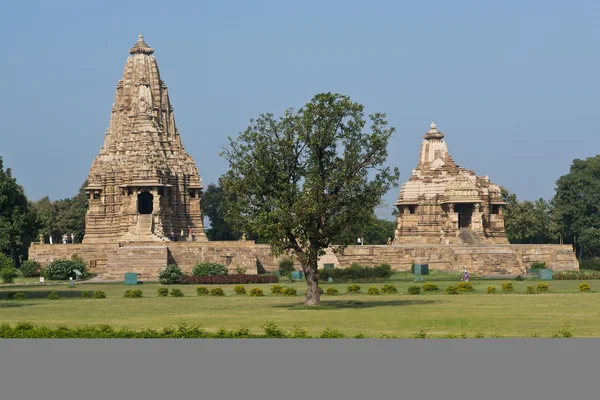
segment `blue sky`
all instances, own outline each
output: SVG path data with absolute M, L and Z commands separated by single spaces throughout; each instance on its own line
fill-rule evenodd
M 473 170 L 516 193 L 520 199 L 552 198 L 556 179 L 568 172 L 572 160 L 600 153 L 600 135 L 595 123 L 599 108 L 600 2 L 596 1 L 327 1 L 153 1 L 133 2 L 108 0 L 99 2 L 65 1 L 23 1 L 6 3 L 0 16 L 0 35 L 3 39 L 0 75 L 4 78 L 0 98 L 0 155 L 32 201 L 47 195 L 53 200 L 75 195 L 103 142 L 117 83 L 121 76 L 128 51 L 141 32 L 155 52 L 163 79 L 167 84 L 184 145 L 195 160 L 205 184 L 216 181 L 228 165 L 218 154 L 228 138 L 247 128 L 249 119 L 265 112 L 281 113 L 288 107 L 299 108 L 316 93 L 330 91 L 349 95 L 355 101 L 365 105 L 367 113 L 384 112 L 397 130 L 389 145 L 389 163 L 401 169 L 400 184 L 408 179 L 417 162 L 420 142 L 433 119 L 446 137 L 450 153 L 459 165 Z M 393 204 L 400 188 L 393 188 L 383 200 Z M 377 211 L 382 216 L 389 217 L 391 206 Z

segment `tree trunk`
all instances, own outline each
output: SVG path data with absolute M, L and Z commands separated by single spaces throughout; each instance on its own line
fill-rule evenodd
M 316 306 L 320 305 L 320 291 L 318 286 L 317 263 L 316 257 L 314 260 L 308 262 L 308 265 L 303 266 L 307 284 L 306 296 L 304 304 L 308 306 Z

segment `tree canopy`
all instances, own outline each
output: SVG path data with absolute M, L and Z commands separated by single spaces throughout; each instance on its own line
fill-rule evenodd
M 211 182 L 201 196 L 201 206 L 203 214 L 210 219 L 210 228 L 204 230 L 208 239 L 212 241 L 216 241 L 239 240 L 242 235 L 240 232 L 235 232 L 225 219 L 224 202 L 225 198 L 222 187 Z
M 22 258 L 26 256 L 27 248 L 29 244 L 35 236 L 36 228 L 36 220 L 35 213 L 29 205 L 23 189 L 12 176 L 10 168 L 4 169 L 2 158 L 0 156 L 0 251 L 13 259 L 14 263 L 18 265 Z
M 505 232 L 510 243 L 517 244 L 536 244 L 555 243 L 558 238 L 558 232 L 557 225 L 553 217 L 552 207 L 548 202 L 541 198 L 533 202 L 526 200 L 522 202 L 518 201 L 516 194 L 509 193 L 506 189 L 502 188 L 503 198 L 507 202 L 506 211 L 504 216 Z
M 352 243 L 372 218 L 373 209 L 379 204 L 381 198 L 399 178 L 398 170 L 385 166 L 388 140 L 394 131 L 387 123 L 385 114 L 377 113 L 369 116 L 370 123 L 369 132 L 363 131 L 367 122 L 364 117 L 364 107 L 344 95 L 325 93 L 316 95 L 310 102 L 296 112 L 289 108 L 282 117 L 276 117 L 272 114 L 262 114 L 236 139 L 229 138 L 229 146 L 221 153 L 229 162 L 230 168 L 221 181 L 226 197 L 226 218 L 236 230 L 254 232 L 269 243 L 274 254 L 280 254 L 290 251 L 297 256 L 307 280 L 306 305 L 317 305 L 320 301 L 318 286 L 317 260 L 331 244 L 340 244 L 339 250 Z

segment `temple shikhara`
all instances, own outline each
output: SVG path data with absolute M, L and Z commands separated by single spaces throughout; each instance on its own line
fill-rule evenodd
M 191 233 L 194 240 L 206 241 L 200 206 L 201 179 L 193 159 L 186 152 L 175 124 L 173 108 L 170 102 L 166 84 L 161 78 L 153 49 L 147 46 L 141 34 L 137 43 L 130 49 L 122 79 L 118 82 L 109 125 L 103 145 L 90 170 L 86 192 L 89 197 L 89 207 L 86 217 L 86 230 L 83 243 L 101 243 L 127 241 L 165 241 L 172 237 L 189 238 Z
M 460 167 L 455 163 L 450 155 L 444 138 L 444 134 L 437 130 L 436 124 L 432 123 L 431 128 L 423 137 L 418 164 L 408 181 L 402 185 L 398 200 L 394 205 L 398 208 L 397 227 L 393 243 L 438 244 L 508 244 L 504 230 L 503 207 L 506 203 L 502 199 L 500 187 L 490 182 L 489 178 L 477 176 L 474 172 Z
M 237 241 L 207 241 L 204 231 L 201 201 L 202 182 L 193 159 L 183 147 L 165 82 L 161 78 L 153 50 L 141 36 L 130 50 L 122 78 L 118 81 L 108 129 L 98 156 L 93 161 L 85 190 L 89 198 L 83 243 L 68 244 L 31 243 L 29 258 L 45 265 L 52 260 L 77 256 L 88 262 L 89 270 L 103 280 L 123 280 L 124 273 L 137 273 L 140 280 L 156 280 L 160 271 L 168 264 L 178 265 L 187 275 L 198 262 L 216 262 L 227 266 L 231 273 L 254 274 L 277 269 L 279 260 L 271 255 L 269 246 L 244 239 Z M 473 274 L 511 275 L 522 274 L 532 261 L 544 261 L 553 270 L 577 270 L 579 266 L 571 245 L 514 245 L 507 242 L 504 227 L 503 202 L 500 188 L 487 177 L 458 166 L 449 154 L 444 136 L 433 123 L 423 138 L 418 162 L 409 179 L 402 185 L 396 205 L 398 212 L 394 238 L 385 245 L 349 246 L 343 254 L 336 254 L 331 247 L 319 261 L 321 268 L 328 264 L 344 268 L 355 262 L 367 266 L 389 263 L 396 270 L 408 271 L 413 263 L 427 263 L 433 270 L 460 271 L 466 267 Z

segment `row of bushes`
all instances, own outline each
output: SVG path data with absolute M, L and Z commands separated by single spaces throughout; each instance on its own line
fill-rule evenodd
M 593 280 L 600 279 L 600 271 L 559 271 L 557 272 L 553 272 L 552 276 L 554 280 Z
M 207 285 L 214 284 L 253 284 L 274 283 L 278 283 L 279 281 L 278 277 L 273 275 L 256 275 L 234 274 L 236 275 L 214 276 L 189 276 L 183 275 L 178 283 L 187 284 L 203 284 Z
M 331 277 L 333 281 L 342 283 L 347 282 L 354 282 L 358 283 L 363 282 L 381 282 L 392 277 L 393 271 L 390 265 L 385 263 L 374 267 L 364 267 L 354 262 L 349 268 L 341 269 L 322 269 L 318 271 L 318 276 L 321 281 L 328 281 Z
M 64 326 L 53 328 L 41 326 L 37 326 L 27 322 L 20 322 L 12 326 L 6 323 L 0 324 L 0 338 L 13 339 L 54 339 L 81 338 L 92 339 L 101 338 L 105 339 L 112 338 L 127 339 L 131 338 L 146 339 L 184 339 L 217 338 L 227 339 L 242 338 L 313 338 L 330 339 L 353 338 L 368 338 L 364 333 L 359 333 L 353 336 L 349 336 L 334 328 L 328 327 L 316 336 L 310 336 L 307 330 L 295 325 L 291 330 L 284 330 L 272 322 L 267 321 L 263 326 L 263 334 L 251 333 L 248 328 L 241 326 L 238 330 L 222 328 L 214 332 L 210 332 L 198 326 L 182 324 L 176 327 L 168 327 L 158 330 L 152 328 L 137 331 L 127 328 L 116 329 L 108 325 L 96 325 L 71 328 Z M 573 337 L 571 325 L 564 325 L 551 337 L 556 338 L 569 338 Z M 465 333 L 457 334 L 451 333 L 435 337 L 448 339 L 467 338 Z M 412 338 L 424 339 L 429 337 L 424 329 L 412 335 Z M 401 337 L 382 333 L 378 338 L 399 338 Z M 474 334 L 474 338 L 485 338 L 484 333 L 478 332 Z M 500 338 L 504 336 L 492 333 L 491 338 Z
M 38 261 L 28 260 L 24 261 L 18 270 L 14 266 L 11 259 L 0 253 L 0 277 L 4 283 L 13 283 L 15 278 L 21 275 L 25 277 L 31 277 L 42 276 L 49 280 L 69 280 L 69 278 L 76 279 L 76 275 L 75 270 L 80 271 L 85 279 L 89 275 L 86 264 L 82 259 L 75 255 L 70 260 L 66 259 L 55 260 L 51 262 L 43 269 Z

